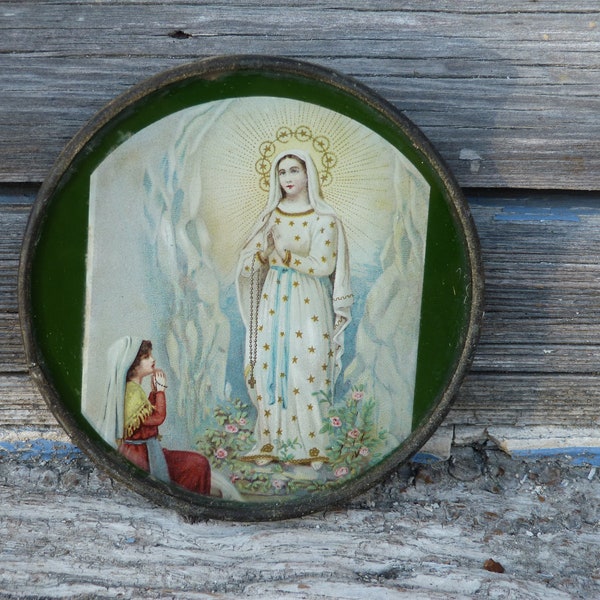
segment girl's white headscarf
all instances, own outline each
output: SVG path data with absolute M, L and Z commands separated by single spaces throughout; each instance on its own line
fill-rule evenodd
M 103 417 L 98 430 L 105 441 L 116 449 L 123 435 L 124 422 L 124 401 L 127 371 L 135 359 L 142 343 L 143 339 L 136 337 L 126 336 L 119 339 L 110 346 L 107 355 L 108 372 L 105 409 Z
M 337 257 L 336 267 L 332 276 L 333 288 L 332 301 L 336 325 L 333 338 L 337 349 L 335 354 L 336 372 L 335 377 L 339 375 L 341 368 L 341 360 L 344 350 L 344 332 L 351 319 L 351 308 L 353 301 L 350 280 L 349 258 L 347 241 L 343 226 L 332 207 L 323 200 L 318 172 L 310 154 L 302 150 L 295 149 L 283 151 L 276 156 L 272 163 L 270 178 L 269 198 L 266 207 L 261 213 L 243 247 L 238 265 L 237 282 L 238 302 L 243 321 L 247 328 L 249 319 L 249 279 L 243 267 L 249 257 L 257 251 L 252 241 L 259 236 L 269 222 L 269 217 L 283 198 L 283 191 L 279 182 L 278 164 L 286 156 L 294 156 L 304 163 L 306 169 L 309 204 L 318 215 L 331 216 L 336 220 L 338 228 Z M 257 264 L 257 270 L 262 267 Z

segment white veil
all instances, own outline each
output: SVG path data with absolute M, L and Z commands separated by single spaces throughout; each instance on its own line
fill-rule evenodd
M 249 324 L 249 311 L 250 281 L 242 268 L 248 258 L 256 252 L 256 248 L 251 242 L 261 233 L 268 223 L 270 214 L 276 209 L 284 194 L 280 186 L 277 165 L 286 156 L 294 156 L 303 162 L 306 167 L 309 203 L 316 213 L 334 218 L 338 226 L 337 259 L 336 268 L 332 276 L 333 290 L 333 308 L 335 316 L 336 327 L 333 338 L 336 345 L 335 359 L 337 379 L 341 369 L 341 360 L 344 350 L 344 331 L 350 322 L 353 297 L 351 289 L 348 246 L 344 229 L 333 208 L 323 199 L 318 172 L 310 154 L 302 150 L 294 149 L 280 152 L 272 161 L 268 201 L 245 243 L 240 255 L 237 274 L 237 289 L 239 310 L 247 329 Z
M 117 449 L 118 441 L 123 437 L 124 417 L 124 400 L 127 371 L 135 359 L 143 339 L 136 337 L 126 336 L 119 339 L 111 345 L 107 353 L 108 375 L 105 410 L 98 431 L 111 446 Z

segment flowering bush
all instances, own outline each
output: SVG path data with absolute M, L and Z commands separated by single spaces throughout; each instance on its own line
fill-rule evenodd
M 374 398 L 367 398 L 364 386 L 352 386 L 344 402 L 337 402 L 332 407 L 328 398 L 323 394 L 320 401 L 330 405 L 328 418 L 320 432 L 329 432 L 330 440 L 330 450 L 327 454 L 330 458 L 330 466 L 337 479 L 349 474 L 354 476 L 381 458 L 380 450 L 387 436 L 387 431 L 377 431 L 374 414 L 376 405 Z
M 277 462 L 269 466 L 269 472 L 258 470 L 254 463 L 242 460 L 251 450 L 256 442 L 253 433 L 253 425 L 249 421 L 249 407 L 237 398 L 215 408 L 214 417 L 217 427 L 207 428 L 197 443 L 198 451 L 208 458 L 213 468 L 219 471 L 228 478 L 241 492 L 246 494 L 273 495 L 274 490 L 282 494 L 288 488 L 282 478 L 277 479 L 273 477 L 283 470 Z
M 349 468 L 346 466 L 342 466 L 335 469 L 334 474 L 337 478 L 343 477 L 349 473 Z
M 253 424 L 249 418 L 249 407 L 238 398 L 215 408 L 214 416 L 217 427 L 206 429 L 197 443 L 198 450 L 210 460 L 214 468 L 222 473 L 244 494 L 251 496 L 262 496 L 306 494 L 343 483 L 350 476 L 355 476 L 379 460 L 387 432 L 377 430 L 374 415 L 376 404 L 374 398 L 368 398 L 362 385 L 351 389 L 344 399 L 333 402 L 331 396 L 324 393 L 316 394 L 318 401 L 323 404 L 323 423 L 320 432 L 329 434 L 330 446 L 327 452 L 328 461 L 311 477 L 298 477 L 296 472 L 299 467 L 292 462 L 294 454 L 292 450 L 299 443 L 293 439 L 286 445 L 282 444 L 278 451 L 281 462 L 274 461 L 263 467 L 257 466 L 255 462 L 243 460 L 254 446 Z

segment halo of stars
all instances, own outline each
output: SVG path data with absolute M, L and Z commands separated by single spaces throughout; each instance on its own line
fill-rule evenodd
M 306 125 L 300 125 L 294 130 L 286 126 L 282 126 L 276 131 L 274 139 L 264 141 L 259 144 L 259 158 L 255 164 L 255 169 L 259 176 L 259 188 L 268 193 L 270 186 L 270 172 L 272 165 L 271 160 L 275 154 L 278 145 L 287 145 L 295 140 L 304 143 L 312 140 L 312 147 L 320 156 L 320 162 L 319 177 L 321 186 L 329 186 L 333 180 L 332 171 L 337 164 L 337 155 L 330 150 L 331 144 L 330 139 L 323 135 L 314 135 L 310 127 Z

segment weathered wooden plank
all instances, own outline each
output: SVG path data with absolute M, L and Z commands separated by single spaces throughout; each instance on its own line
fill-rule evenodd
M 480 373 L 472 372 L 464 381 L 453 407 L 443 424 L 450 426 L 504 426 L 519 427 L 539 425 L 552 425 L 568 427 L 587 427 L 599 425 L 600 390 L 598 384 L 598 376 L 562 373 L 554 375 L 535 373 Z M 0 380 L 0 426 L 16 428 L 26 426 L 37 428 L 56 426 L 56 421 L 46 406 L 37 389 L 27 375 L 1 375 Z
M 241 524 L 210 521 L 190 523 L 167 509 L 154 506 L 97 471 L 85 457 L 67 448 L 47 447 L 36 456 L 30 445 L 22 451 L 0 452 L 0 490 L 2 549 L 1 588 L 15 597 L 44 598 L 98 597 L 103 598 L 134 597 L 306 599 L 349 598 L 404 598 L 428 600 L 475 597 L 518 598 L 528 600 L 557 600 L 597 596 L 600 573 L 597 562 L 600 509 L 600 487 L 588 479 L 591 469 L 557 461 L 542 464 L 530 461 L 514 461 L 495 451 L 457 453 L 451 461 L 427 467 L 410 466 L 402 469 L 373 490 L 342 507 L 313 516 L 276 523 Z M 482 568 L 489 557 L 502 564 L 505 574 L 494 573 Z
M 23 427 L 44 428 L 49 426 L 56 427 L 57 422 L 46 405 L 38 389 L 28 375 L 21 374 L 19 375 L 0 375 L 0 427 L 11 427 L 16 428 Z
M 0 313 L 0 338 L 1 342 L 0 351 L 0 372 L 9 373 L 23 373 L 26 369 L 26 364 L 22 339 L 19 320 L 17 313 L 7 314 Z
M 600 414 L 598 410 L 600 403 L 600 388 L 597 375 L 568 374 L 564 373 L 551 374 L 529 373 L 480 373 L 472 372 L 466 377 L 451 411 L 445 421 L 445 425 L 481 425 L 488 427 L 499 425 L 511 426 L 517 428 L 538 425 L 557 425 L 579 427 L 596 426 L 600 424 Z
M 509 201 L 501 205 L 490 198 L 472 209 L 481 238 L 486 274 L 486 311 L 484 333 L 477 359 L 480 368 L 490 370 L 497 359 L 496 370 L 507 366 L 500 356 L 505 353 L 509 362 L 515 360 L 518 353 L 524 361 L 523 370 L 553 372 L 580 372 L 582 361 L 589 357 L 588 367 L 591 374 L 597 372 L 595 356 L 598 339 L 598 292 L 600 247 L 598 243 L 599 215 L 595 197 L 574 198 L 570 204 L 550 196 L 544 204 L 533 198 Z
M 493 427 L 489 428 L 487 433 L 490 439 L 502 450 L 513 456 L 525 456 L 535 454 L 541 455 L 545 452 L 556 452 L 561 450 L 573 456 L 589 454 L 586 459 L 596 466 L 600 466 L 600 446 L 598 442 L 597 427 L 590 427 L 566 428 L 555 426 L 535 426 L 518 429 L 501 427 L 497 428 Z M 593 450 L 593 454 L 589 451 Z
M 359 4 L 329 0 L 276 10 L 277 3 L 175 2 L 166 7 L 162 2 L 3 2 L 0 23 L 0 115 L 0 181 L 41 181 L 61 147 L 102 105 L 131 85 L 163 69 L 196 58 L 218 54 L 251 52 L 307 59 L 354 76 L 374 88 L 399 107 L 427 133 L 449 163 L 463 185 L 474 186 L 598 189 L 600 178 L 600 158 L 597 153 L 600 70 L 595 59 L 600 48 L 598 5 L 588 1 L 565 7 L 549 2 L 524 3 L 520 1 L 479 3 L 402 3 L 367 2 Z M 186 35 L 172 37 L 173 31 L 183 31 Z
M 493 2 L 482 4 L 477 0 L 466 0 L 461 3 L 461 11 L 467 14 L 492 15 L 510 14 L 518 8 L 520 13 L 575 14 L 586 14 L 599 8 L 594 0 L 579 0 L 566 6 L 558 5 L 552 0 L 538 0 L 534 3 L 522 3 L 512 0 L 503 3 Z M 335 2 L 319 0 L 306 0 L 301 4 L 305 7 L 343 11 L 348 10 L 358 13 L 375 10 L 382 13 L 393 13 L 399 9 L 393 3 L 387 3 L 380 0 L 365 0 L 358 5 L 352 0 L 339 0 Z M 440 13 L 456 13 L 456 3 L 451 0 L 440 0 L 439 2 L 411 0 L 405 0 L 401 7 L 407 12 L 422 12 L 424 8 Z M 225 6 L 238 10 L 253 7 L 281 7 L 280 0 L 231 0 Z M 78 7 L 88 5 L 90 0 L 22 0 L 22 4 L 57 4 L 61 6 Z M 103 0 L 95 4 L 114 5 L 134 5 L 140 7 L 151 7 L 157 4 L 156 0 Z M 186 6 L 200 8 L 224 6 L 220 0 L 177 0 L 176 5 L 182 7 Z M 16 3 L 3 0 L 4 4 L 11 6 Z M 5 12 L 11 12 L 10 8 Z
M 600 402 L 597 376 L 600 371 L 600 308 L 597 301 L 600 276 L 600 213 L 594 196 L 555 197 L 538 194 L 520 198 L 472 197 L 471 208 L 481 239 L 487 282 L 486 312 L 480 342 L 472 369 L 446 422 L 454 426 L 511 426 L 554 425 L 586 427 L 599 422 L 597 407 Z M 25 363 L 16 309 L 16 270 L 20 241 L 33 195 L 21 194 L 18 202 L 5 190 L 5 201 L 0 203 L 0 224 L 8 236 L 0 238 L 0 271 L 7 283 L 0 288 L 0 370 L 4 375 L 0 381 L 0 424 L 16 427 L 26 425 L 46 427 L 55 422 L 25 373 Z

